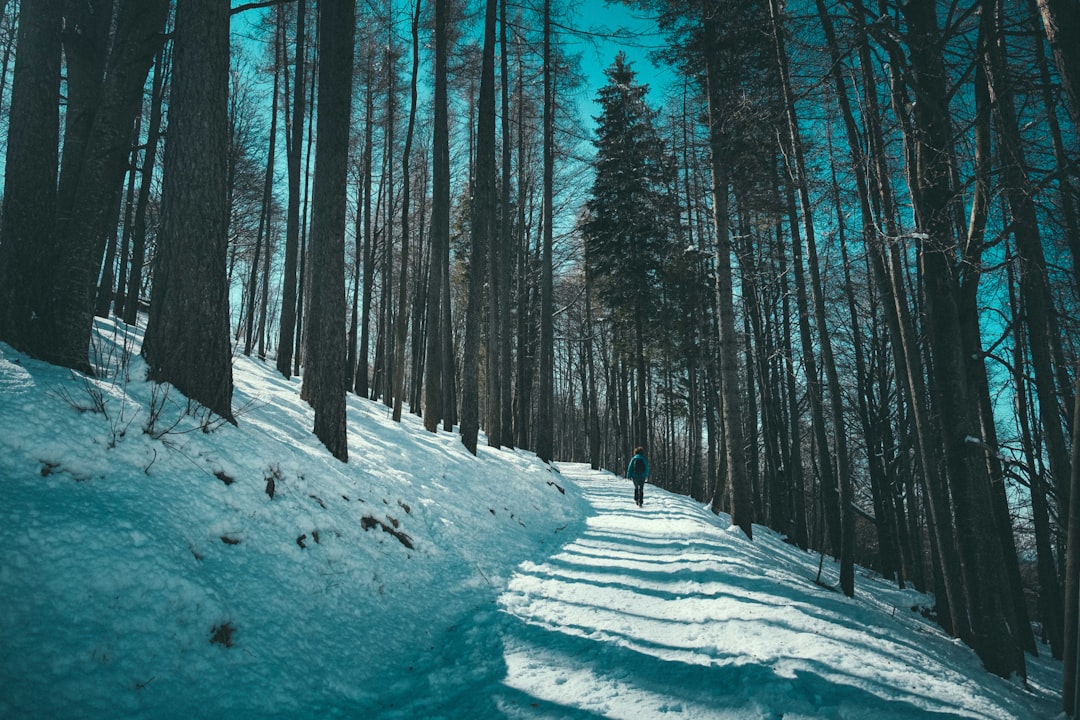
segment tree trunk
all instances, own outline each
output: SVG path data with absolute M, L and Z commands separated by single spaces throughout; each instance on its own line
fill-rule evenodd
M 400 268 L 398 298 L 398 314 L 394 347 L 393 374 L 395 379 L 393 420 L 400 423 L 402 414 L 405 389 L 405 348 L 407 337 L 409 257 L 410 231 L 409 221 L 410 205 L 410 157 L 415 126 L 417 103 L 417 85 L 419 62 L 419 27 L 421 4 L 418 0 L 412 21 L 412 65 L 410 85 L 410 110 L 402 163 L 402 210 L 401 214 L 402 236 L 400 255 Z
M 290 120 L 286 96 L 286 146 L 288 189 L 285 247 L 282 283 L 282 303 L 279 327 L 277 369 L 286 379 L 292 376 L 297 322 L 298 268 L 300 239 L 301 159 L 306 111 L 306 0 L 297 0 L 296 49 L 294 64 L 295 83 L 292 97 L 293 109 Z M 285 82 L 288 97 L 288 73 L 286 67 Z
M 804 155 L 790 80 L 779 9 L 777 0 L 770 0 L 770 11 L 790 136 L 790 145 L 795 165 L 793 170 L 802 210 L 807 264 L 810 274 L 814 313 L 822 364 L 829 388 L 834 441 L 836 446 L 835 467 L 838 494 L 835 499 L 826 498 L 826 504 L 837 503 L 834 520 L 839 520 L 841 526 L 830 534 L 841 541 L 835 549 L 839 552 L 841 590 L 849 597 L 854 596 L 854 519 L 850 464 L 843 413 L 842 399 L 830 335 L 825 316 L 825 303 L 823 295 Z
M 959 286 L 953 261 L 957 245 L 952 220 L 954 191 L 951 185 L 952 142 L 941 37 L 938 28 L 934 1 L 914 0 L 904 7 L 911 64 L 918 81 L 913 87 L 915 94 L 914 120 L 917 133 L 913 140 L 918 161 L 911 175 L 911 192 L 918 229 L 918 251 L 927 316 L 926 327 L 932 360 L 933 396 L 940 415 L 945 464 L 954 493 L 961 567 L 972 630 L 970 643 L 989 671 L 1002 676 L 1025 673 L 1024 657 L 1010 631 L 1005 600 L 1002 596 L 1001 557 L 985 465 L 972 453 L 970 439 L 979 435 L 979 420 L 973 409 L 979 406 L 966 373 L 962 330 L 958 306 Z
M 1047 39 L 1051 47 L 1066 96 L 1071 117 L 1076 128 L 1080 132 L 1080 43 L 1076 42 L 1080 34 L 1080 6 L 1073 0 L 1037 0 Z
M 163 46 L 156 55 L 151 95 L 151 108 L 139 188 L 132 230 L 132 250 L 130 264 L 130 272 L 124 306 L 122 312 L 124 322 L 133 326 L 137 323 L 138 314 L 143 296 L 143 267 L 145 263 L 147 232 L 146 220 L 158 147 L 161 136 L 161 124 L 166 68 L 171 63 L 166 61 L 166 48 Z
M 981 16 L 979 39 L 982 63 L 975 73 L 976 123 L 975 189 L 964 251 L 964 279 L 959 297 L 968 366 L 967 372 L 979 401 L 981 438 L 987 447 L 983 457 L 991 482 L 991 494 L 1003 559 L 1002 572 L 1008 583 L 1008 607 L 1013 635 L 1022 649 L 1037 655 L 1036 641 L 1031 628 L 1005 484 L 1004 473 L 999 455 L 995 415 L 988 377 L 982 353 L 978 288 L 981 272 L 986 226 L 992 194 L 991 109 L 996 110 L 999 121 L 997 125 L 1006 157 L 1005 166 L 1012 165 L 1010 140 L 1019 141 L 1011 95 L 1007 82 L 998 82 L 1004 70 L 1005 51 L 995 26 L 997 14 L 993 7 L 986 7 Z M 1001 173 L 1006 185 L 1005 194 L 1012 205 L 1017 203 L 1015 182 L 1026 181 L 1026 176 L 1018 177 L 1020 168 L 1007 168 Z M 1030 227 L 1015 216 L 1013 226 L 1014 237 L 1030 233 Z M 1028 220 L 1034 219 L 1034 210 L 1028 198 L 1026 210 L 1019 213 Z M 1049 363 L 1049 342 L 1041 345 L 1042 359 Z M 1045 341 L 1050 322 L 1044 314 L 1042 337 Z M 1064 444 L 1064 435 L 1059 424 L 1056 434 L 1057 442 Z M 1006 140 L 1010 123 L 1017 136 Z M 1053 384 L 1053 376 L 1044 374 L 1041 378 Z M 1045 280 L 1045 259 L 1042 266 Z M 1066 449 L 1064 463 L 1068 462 Z
M 386 86 L 387 100 L 384 121 L 384 139 L 383 170 L 380 185 L 380 199 L 385 199 L 385 207 L 382 213 L 376 212 L 376 218 L 380 219 L 382 236 L 380 272 L 379 320 L 376 334 L 377 342 L 375 361 L 375 374 L 372 392 L 375 398 L 381 397 L 383 403 L 389 408 L 393 406 L 392 394 L 395 384 L 393 376 L 394 330 L 393 285 L 392 281 L 394 234 L 393 224 L 395 201 L 394 157 L 397 104 L 397 65 L 398 55 L 393 46 L 393 38 L 388 36 L 385 57 Z
M 462 442 L 471 453 L 476 454 L 479 428 L 479 381 L 481 318 L 484 305 L 484 277 L 489 268 L 487 254 L 494 238 L 496 203 L 495 93 L 494 80 L 496 12 L 496 0 L 487 0 L 478 110 L 476 165 L 471 212 L 471 250 L 469 258 L 469 281 L 463 357 L 461 416 L 460 430 Z M 498 371 L 492 364 L 498 360 L 489 355 L 487 371 L 491 377 Z M 493 284 L 488 287 L 489 294 L 493 296 L 497 289 Z M 494 308 L 489 306 L 493 317 Z
M 446 411 L 443 400 L 445 386 L 444 373 L 444 331 L 449 333 L 449 328 L 443 328 L 443 286 L 445 257 L 448 251 L 450 199 L 449 152 L 447 113 L 448 8 L 444 2 L 437 2 L 435 6 L 434 101 L 432 110 L 434 118 L 433 151 L 433 191 L 431 217 L 429 278 L 427 302 L 427 327 L 424 393 L 424 426 L 430 432 L 435 432 Z
M 1052 657 L 1059 660 L 1063 658 L 1064 629 L 1062 625 L 1064 607 L 1053 548 L 1047 488 L 1051 485 L 1044 481 L 1043 473 L 1039 472 L 1041 461 L 1031 429 L 1026 375 L 1027 367 L 1024 350 L 1023 323 L 1013 323 L 1013 351 L 1012 370 L 1014 375 L 1016 415 L 1021 444 L 1028 467 L 1028 477 L 1032 522 L 1035 540 L 1038 587 L 1038 609 L 1051 649 Z M 1019 317 L 1022 313 L 1016 293 L 1013 273 L 1010 266 L 1008 286 L 1014 317 Z
M 344 259 L 344 240 L 346 205 L 346 185 L 351 109 L 351 88 L 355 18 L 355 0 L 336 0 L 319 5 L 319 52 L 317 141 L 312 195 L 313 199 L 310 253 L 312 280 L 309 296 L 306 341 L 306 365 L 301 392 L 315 410 L 314 432 L 336 459 L 346 462 L 348 458 L 345 395 L 345 333 L 346 323 Z
M 234 422 L 231 405 L 233 387 L 229 333 L 228 288 L 225 265 L 228 245 L 227 165 L 229 70 L 229 8 L 216 0 L 179 0 L 176 14 L 170 132 L 165 148 L 161 217 L 154 266 L 150 312 L 142 351 L 148 365 L 148 377 L 157 382 L 167 382 L 222 417 Z
M 25 3 L 19 15 L 18 38 L 9 114 L 2 224 L 0 228 L 0 340 L 32 356 L 52 361 L 56 341 L 50 315 L 50 294 L 48 288 L 58 261 L 53 234 L 56 203 L 56 179 L 58 167 L 60 81 L 61 75 L 61 0 L 42 0 Z
M 58 194 L 56 238 L 59 255 L 52 292 L 56 338 L 54 362 L 74 368 L 87 369 L 95 290 L 104 239 L 109 233 L 127 164 L 133 122 L 142 105 L 143 88 L 152 61 L 161 46 L 168 9 L 168 0 L 125 0 L 117 5 L 115 17 L 108 13 L 99 13 L 106 27 L 99 38 L 89 40 L 90 46 L 69 51 L 69 86 L 73 97 L 79 96 L 79 104 L 67 113 L 80 129 L 75 131 L 80 137 L 65 147 Z M 111 48 L 106 49 L 110 21 L 116 23 Z
M 540 307 L 540 324 L 536 443 L 536 453 L 541 460 L 549 461 L 553 460 L 553 357 L 554 349 L 553 320 L 553 211 L 554 154 L 555 74 L 552 44 L 551 0 L 544 0 L 543 11 L 543 79 L 544 95 L 543 118 L 543 202 Z
M 264 178 L 263 193 L 255 250 L 249 277 L 246 332 L 244 350 L 244 355 L 250 355 L 255 341 L 255 318 L 260 259 L 264 253 L 267 263 L 270 256 L 270 212 L 273 205 L 272 199 L 276 143 L 281 50 L 280 45 L 280 33 L 275 31 L 275 43 L 272 91 L 271 116 L 266 170 Z M 265 327 L 265 319 L 260 324 L 258 346 L 263 347 L 263 331 Z M 264 271 L 263 280 L 264 295 L 270 281 L 269 274 Z M 264 351 L 260 349 L 259 356 L 264 356 Z
M 501 220 L 497 235 L 499 261 L 497 271 L 499 276 L 497 306 L 499 342 L 499 389 L 498 394 L 500 421 L 499 443 L 510 448 L 514 447 L 513 425 L 512 382 L 511 301 L 513 234 L 511 211 L 511 169 L 512 165 L 511 132 L 509 58 L 510 51 L 507 40 L 507 0 L 501 0 L 500 5 L 501 88 L 502 132 L 502 193 Z
M 962 592 L 959 562 L 954 551 L 955 543 L 951 503 L 946 480 L 938 460 L 941 434 L 929 408 L 923 359 L 911 313 L 909 297 L 903 280 L 899 253 L 895 244 L 887 246 L 888 239 L 899 236 L 890 177 L 890 165 L 881 128 L 876 91 L 877 79 L 873 72 L 869 46 L 864 33 L 859 46 L 859 59 L 867 107 L 864 117 L 870 149 L 870 172 L 868 176 L 872 203 L 879 207 L 886 230 L 870 243 L 870 256 L 876 288 L 881 295 L 900 387 L 910 410 L 916 456 L 928 497 L 930 543 L 935 565 L 945 569 L 936 575 L 943 584 L 936 587 L 939 623 L 954 636 L 965 637 L 969 634 L 967 616 L 962 613 Z M 903 107 L 895 87 L 896 79 L 892 77 L 894 108 Z M 893 73 L 901 66 L 899 54 L 893 53 Z M 913 496 L 915 484 L 908 483 L 909 494 Z M 856 16 L 862 22 L 862 13 L 856 8 Z
M 127 267 L 130 259 L 133 230 L 133 219 L 136 201 L 136 180 L 138 176 L 138 155 L 142 124 L 142 112 L 136 116 L 129 158 L 129 167 L 127 171 L 127 188 L 125 192 L 124 207 L 123 233 L 119 252 L 120 256 L 117 265 L 115 293 L 102 306 L 101 294 L 106 285 L 103 279 L 99 291 L 99 303 L 98 314 L 107 317 L 111 306 L 114 313 L 118 318 L 122 315 L 127 293 L 126 284 L 128 278 Z M 107 261 L 106 268 L 111 267 Z
M 489 208 L 487 254 L 487 325 L 485 359 L 486 396 L 485 425 L 489 447 L 500 447 L 503 443 L 502 408 L 501 314 L 499 304 L 503 280 L 501 270 L 502 257 L 505 251 L 502 232 L 500 228 L 499 205 L 496 171 L 496 135 L 495 63 L 496 21 L 500 2 L 491 0 L 490 19 L 492 66 L 491 73 L 490 128 L 484 128 L 484 65 L 482 69 L 480 94 L 478 110 L 477 155 L 477 189 L 482 192 L 485 184 L 490 185 L 491 196 L 487 201 Z M 490 180 L 483 180 L 481 171 L 485 163 L 490 163 Z M 484 63 L 487 58 L 487 39 L 485 33 Z M 485 139 L 484 132 L 490 133 L 490 140 Z M 490 141 L 490 149 L 484 147 Z M 485 152 L 491 156 L 485 159 Z M 504 135 L 506 126 L 504 117 Z
M 1077 382 L 1074 395 L 1070 504 L 1068 510 L 1065 582 L 1065 631 L 1063 677 L 1063 710 L 1076 718 L 1080 717 L 1080 663 L 1077 658 L 1080 653 L 1080 365 L 1077 366 Z
M 1070 462 L 1065 428 L 1058 400 L 1061 393 L 1055 382 L 1052 343 L 1060 343 L 1060 335 L 1052 330 L 1053 303 L 1050 292 L 1046 261 L 1035 202 L 1036 189 L 1030 179 L 1016 112 L 999 17 L 998 22 L 983 21 L 995 28 L 988 44 L 986 74 L 998 120 L 996 125 L 1002 156 L 1003 189 L 1012 215 L 1012 233 L 1015 239 L 1019 262 L 1020 287 L 1026 310 L 1026 321 L 1040 417 L 1061 510 L 1068 507 Z M 983 9 L 983 17 L 998 18 L 1002 10 L 999 0 L 983 0 L 990 6 Z
M 357 212 L 363 216 L 362 233 L 362 257 L 357 257 L 357 262 L 363 264 L 363 294 L 361 302 L 359 341 L 354 382 L 355 392 L 362 397 L 369 397 L 369 381 L 370 325 L 375 267 L 375 253 L 373 237 L 372 179 L 374 130 L 374 93 L 370 89 L 366 94 L 364 129 L 364 141 L 360 172 L 362 180 L 362 197 Z M 366 61 L 367 77 L 372 78 L 374 66 L 374 47 L 369 47 Z
M 726 455 L 726 483 L 731 492 L 731 509 L 732 523 L 740 528 L 752 540 L 753 509 L 751 480 L 746 473 L 743 420 L 732 280 L 732 252 L 728 213 L 729 169 L 726 164 L 719 113 L 721 105 L 719 67 L 714 55 L 718 50 L 713 48 L 707 59 L 709 129 L 713 188 L 713 218 L 716 235 L 716 291 L 719 322 L 721 409 Z M 724 492 L 718 487 L 713 490 L 711 506 L 714 513 L 721 511 Z M 706 32 L 710 29 L 707 21 Z

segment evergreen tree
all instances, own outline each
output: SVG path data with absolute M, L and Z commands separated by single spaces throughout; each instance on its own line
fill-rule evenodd
M 610 82 L 600 90 L 595 167 L 596 176 L 586 207 L 586 217 L 583 223 L 587 276 L 602 303 L 611 311 L 622 338 L 634 345 L 620 348 L 636 362 L 636 387 L 634 430 L 637 443 L 647 441 L 645 348 L 648 343 L 648 329 L 655 319 L 661 273 L 668 247 L 672 200 L 669 194 L 672 168 L 653 122 L 656 114 L 644 101 L 649 86 L 636 83 L 635 74 L 623 53 L 618 54 L 613 65 L 605 71 Z

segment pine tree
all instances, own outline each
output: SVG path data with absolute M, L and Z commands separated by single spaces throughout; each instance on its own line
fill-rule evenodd
M 621 350 L 634 360 L 636 368 L 636 388 L 634 427 L 636 442 L 647 442 L 648 430 L 645 399 L 646 375 L 645 349 L 659 303 L 657 293 L 668 243 L 672 201 L 667 191 L 671 184 L 671 166 L 667 160 L 663 144 L 653 124 L 656 114 L 644 100 L 649 86 L 636 83 L 635 74 L 623 53 L 618 54 L 613 65 L 605 71 L 610 81 L 600 90 L 595 165 L 596 176 L 586 207 L 582 229 L 585 239 L 586 269 L 589 282 L 597 289 L 598 298 L 610 311 L 626 344 Z

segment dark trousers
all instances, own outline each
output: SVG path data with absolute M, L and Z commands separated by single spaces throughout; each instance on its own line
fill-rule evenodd
M 643 502 L 644 486 L 644 482 L 639 482 L 635 480 L 634 483 L 634 499 L 637 505 L 641 505 Z

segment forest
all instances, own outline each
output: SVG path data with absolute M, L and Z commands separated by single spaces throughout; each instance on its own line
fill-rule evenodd
M 646 448 L 655 483 L 727 513 L 749 539 L 757 523 L 840 560 L 839 593 L 856 593 L 856 564 L 935 595 L 935 619 L 998 676 L 1025 676 L 1025 655 L 1047 653 L 1064 661 L 1064 712 L 1076 715 L 1080 528 L 1080 11 L 1076 0 L 621 0 L 652 28 L 646 38 L 602 23 L 606 2 L 467 0 L 357 3 L 351 0 L 0 0 L 0 149 L 5 160 L 0 242 L 0 341 L 27 355 L 91 376 L 103 369 L 90 329 L 96 315 L 144 325 L 148 374 L 227 422 L 244 423 L 243 408 L 233 407 L 232 360 L 241 353 L 272 363 L 314 409 L 314 433 L 332 455 L 347 463 L 346 394 L 380 400 L 396 420 L 415 412 L 429 431 L 455 431 L 473 454 L 480 442 L 621 472 L 637 445 Z M 583 104 L 582 45 L 599 41 L 626 48 L 605 59 L 605 84 Z M 669 68 L 671 81 L 651 90 L 635 70 L 647 59 Z

